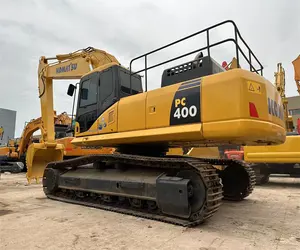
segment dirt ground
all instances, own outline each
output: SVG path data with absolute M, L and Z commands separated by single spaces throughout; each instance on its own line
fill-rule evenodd
M 0 181 L 0 249 L 22 250 L 33 249 L 122 249 L 195 249 L 200 250 L 233 249 L 300 249 L 300 179 L 273 177 L 266 186 L 256 187 L 254 193 L 245 200 L 239 203 L 231 202 L 224 202 L 217 214 L 205 223 L 195 228 L 186 228 L 96 209 L 63 203 L 46 199 L 40 184 L 34 184 L 27 186 L 24 174 L 2 174 Z

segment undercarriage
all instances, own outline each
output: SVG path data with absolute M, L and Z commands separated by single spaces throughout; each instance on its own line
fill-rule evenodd
M 0 172 L 4 172 L 19 173 L 23 171 L 24 171 L 25 167 L 24 168 L 24 163 L 22 162 L 10 161 L 12 162 L 4 161 L 2 162 L 0 162 Z
M 251 168 L 236 160 L 205 159 L 177 156 L 166 157 L 146 156 L 116 153 L 107 155 L 94 155 L 56 162 L 49 163 L 44 171 L 43 184 L 44 191 L 48 198 L 66 202 L 88 206 L 121 213 L 165 222 L 183 226 L 196 226 L 212 216 L 220 207 L 222 198 L 229 200 L 242 200 L 251 193 L 255 184 L 255 175 Z M 213 165 L 222 165 L 222 170 L 217 169 Z

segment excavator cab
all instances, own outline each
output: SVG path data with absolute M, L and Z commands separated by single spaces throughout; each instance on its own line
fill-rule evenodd
M 137 75 L 130 77 L 130 72 L 129 70 L 118 65 L 115 65 L 102 70 L 90 73 L 82 78 L 79 84 L 79 92 L 76 116 L 76 121 L 79 125 L 81 133 L 88 131 L 100 115 L 111 106 L 122 98 L 125 97 L 143 92 L 141 76 Z M 68 89 L 68 95 L 72 96 L 74 93 L 74 86 L 70 85 Z

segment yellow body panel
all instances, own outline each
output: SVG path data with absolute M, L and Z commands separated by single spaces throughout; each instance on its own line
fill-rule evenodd
M 122 99 L 117 103 L 120 116 L 114 116 L 118 121 L 117 133 L 106 133 L 100 130 L 96 136 L 94 132 L 77 133 L 75 139 L 71 142 L 77 145 L 88 145 L 116 146 L 121 144 L 158 143 L 167 143 L 170 147 L 187 146 L 212 146 L 229 143 L 247 145 L 279 144 L 285 141 L 285 131 L 281 99 L 274 86 L 264 78 L 258 75 L 242 69 L 233 69 L 229 71 L 204 77 L 198 79 L 199 85 L 193 88 L 189 82 L 180 83 L 128 97 Z M 187 92 L 181 91 L 196 91 L 200 88 L 199 100 L 200 114 L 200 122 L 175 125 L 170 124 L 172 119 L 171 108 L 175 105 L 184 105 L 188 100 L 189 96 L 183 97 Z M 249 103 L 255 104 L 258 117 L 250 116 Z M 92 128 L 96 127 L 104 116 L 108 117 L 108 109 L 95 122 Z M 254 87 L 260 87 L 259 94 L 249 89 L 249 82 L 254 83 Z M 143 129 L 143 121 L 146 113 L 146 129 Z M 271 100 L 276 107 L 267 107 Z M 181 99 L 176 98 L 180 93 Z
M 71 143 L 71 142 L 73 139 L 73 137 L 64 137 L 66 138 L 61 138 L 56 140 L 58 144 L 62 144 L 64 147 L 64 156 L 67 157 L 71 157 L 88 155 L 97 154 L 110 154 L 114 152 L 116 150 L 113 148 L 107 148 L 101 147 L 89 148 L 79 147 Z
M 15 147 L 0 147 L 0 156 L 8 156 L 12 153 L 15 152 Z
M 167 151 L 167 155 L 183 155 L 183 149 L 181 148 L 170 148 L 168 152 Z
M 220 158 L 219 150 L 218 147 L 203 147 L 199 148 L 192 148 L 187 154 L 188 156 L 202 158 L 216 158 L 216 159 Z
M 176 145 L 175 141 L 179 144 L 183 144 L 179 142 L 183 142 L 187 140 L 194 141 L 196 137 L 201 136 L 201 124 L 190 124 L 192 125 L 178 126 L 161 128 L 141 130 L 107 134 L 90 136 L 82 137 L 75 137 L 72 142 L 76 145 L 83 146 L 95 146 L 99 145 L 109 147 L 113 145 L 125 144 L 141 143 L 141 144 L 146 142 L 153 143 L 158 141 L 162 141 L 162 137 L 165 142 L 170 142 L 174 141 L 174 146 Z
M 237 144 L 243 144 L 246 138 L 246 144 L 254 144 L 250 141 L 261 140 L 269 140 L 270 135 L 275 142 L 278 136 L 278 143 L 280 143 L 284 137 L 284 122 L 283 120 L 269 114 L 267 106 L 268 102 L 268 97 L 281 105 L 281 98 L 272 84 L 260 76 L 243 70 L 236 69 L 222 74 L 222 80 L 218 81 L 214 79 L 214 75 L 206 77 L 201 90 L 206 94 L 202 96 L 203 129 L 205 138 L 210 138 L 214 140 L 221 138 L 232 141 L 234 137 Z M 258 119 L 250 119 L 249 112 L 249 102 L 255 103 L 259 117 Z M 252 88 L 249 89 L 249 83 L 256 83 L 254 87 L 260 86 L 260 95 L 252 91 Z
M 145 129 L 146 125 L 145 109 L 147 93 L 140 93 L 142 94 L 131 96 L 133 97 L 127 98 L 123 98 L 119 101 L 118 106 L 118 111 L 119 111 L 117 119 L 118 121 L 118 130 L 119 132 L 130 131 L 140 130 Z
M 164 88 L 162 89 L 156 89 L 147 93 L 147 103 L 145 113 L 146 111 L 146 128 L 149 129 L 154 128 L 165 127 L 169 126 L 170 122 L 170 118 L 171 104 L 173 100 L 174 96 L 174 94 L 177 90 L 179 85 L 177 83 L 176 85 L 172 85 Z
M 249 146 L 244 146 L 244 158 L 246 162 L 253 163 L 300 163 L 300 136 L 293 136 L 291 135 L 286 137 L 286 141 L 280 145 L 266 146 L 255 146 L 257 147 Z

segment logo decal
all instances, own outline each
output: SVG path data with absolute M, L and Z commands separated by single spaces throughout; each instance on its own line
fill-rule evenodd
M 56 68 L 56 73 L 58 74 L 66 72 L 69 72 L 77 69 L 77 63 L 72 64 L 71 62 L 69 65 Z
M 100 130 L 104 129 L 107 125 L 103 116 L 101 119 L 101 121 L 98 128 Z
M 170 120 L 170 125 L 178 125 L 183 124 L 196 123 L 200 122 L 200 85 L 201 83 L 199 79 L 194 80 L 182 83 L 175 94 L 172 105 L 171 109 Z
M 283 106 L 278 104 L 277 102 L 269 98 L 268 99 L 268 112 L 269 114 L 278 118 L 282 120 L 284 120 L 284 115 Z

